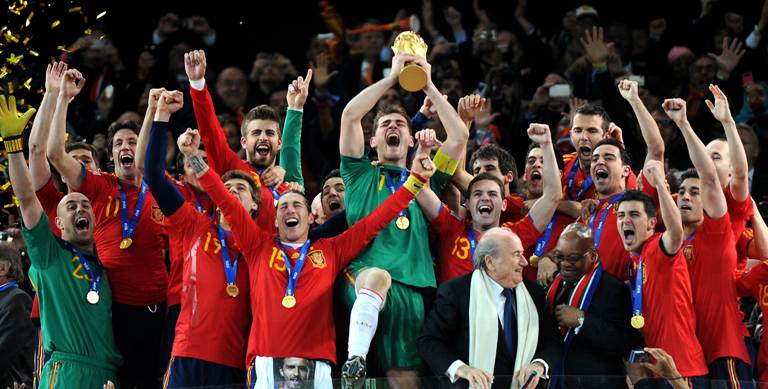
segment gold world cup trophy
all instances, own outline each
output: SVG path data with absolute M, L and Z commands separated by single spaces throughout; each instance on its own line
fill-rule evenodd
M 428 46 L 421 37 L 416 32 L 410 31 L 404 31 L 397 36 L 392 47 L 394 54 L 406 53 L 426 58 Z M 426 86 L 428 77 L 426 70 L 416 64 L 412 63 L 405 66 L 400 72 L 398 76 L 399 83 L 401 87 L 410 92 L 420 91 Z

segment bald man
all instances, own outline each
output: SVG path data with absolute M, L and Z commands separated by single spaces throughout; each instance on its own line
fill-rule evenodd
M 588 388 L 625 388 L 623 359 L 628 357 L 632 348 L 640 344 L 640 333 L 630 327 L 631 301 L 628 287 L 618 279 L 603 271 L 602 265 L 595 251 L 593 234 L 589 227 L 580 223 L 572 223 L 564 229 L 550 255 L 558 267 L 559 273 L 547 291 L 547 309 L 558 321 L 563 342 L 563 359 L 554 367 L 553 388 L 577 387 Z M 566 380 L 560 379 L 563 375 L 567 376 Z

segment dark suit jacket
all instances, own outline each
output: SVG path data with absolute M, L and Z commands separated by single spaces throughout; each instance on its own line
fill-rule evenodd
M 417 343 L 418 351 L 428 364 L 436 376 L 444 376 L 449 366 L 457 359 L 469 363 L 469 311 L 470 289 L 472 273 L 450 281 L 440 286 L 433 307 L 427 317 Z M 546 312 L 544 291 L 539 285 L 525 281 L 525 285 L 531 295 L 537 310 L 540 324 L 538 344 L 534 359 L 541 358 L 549 364 L 551 370 L 560 359 L 562 343 L 553 317 Z M 499 326 L 494 376 L 512 376 L 514 372 L 514 356 L 510 356 L 504 347 L 503 332 Z M 498 380 L 494 380 L 494 386 L 509 388 L 509 380 Z
M 24 383 L 28 388 L 32 388 L 33 359 L 35 346 L 35 331 L 30 316 L 32 300 L 23 290 L 14 287 L 0 293 L 0 388 L 13 387 L 13 382 Z
M 604 272 L 591 303 L 585 314 L 584 323 L 575 337 L 570 348 L 565 356 L 565 375 L 581 377 L 569 377 L 566 381 L 568 388 L 592 387 L 626 387 L 623 359 L 628 357 L 632 348 L 641 344 L 641 337 L 638 331 L 633 329 L 630 324 L 631 312 L 630 288 L 618 279 Z M 586 378 L 582 376 L 602 376 L 600 377 Z

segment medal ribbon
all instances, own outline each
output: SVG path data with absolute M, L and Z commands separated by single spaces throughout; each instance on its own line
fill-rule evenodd
M 9 289 L 13 287 L 18 287 L 18 283 L 14 282 L 9 282 L 1 286 L 0 287 L 0 292 L 2 292 Z
M 643 261 L 641 257 L 637 258 L 636 272 L 632 270 L 635 264 L 635 260 L 634 256 L 630 262 L 629 275 L 630 273 L 629 279 L 630 283 L 632 306 L 633 316 L 642 316 L 642 304 L 643 294 L 642 290 L 643 282 Z
M 304 264 L 309 247 L 310 247 L 311 241 L 307 240 L 303 246 L 297 259 L 295 265 L 292 270 L 290 263 L 290 258 L 286 253 L 283 246 L 278 239 L 277 244 L 281 251 L 284 258 L 285 265 L 288 275 L 288 282 L 285 294 L 287 296 L 293 296 L 295 292 L 297 281 Z
M 103 269 L 99 273 L 95 275 L 93 269 L 84 256 L 77 248 L 70 244 L 69 246 L 75 254 L 78 259 L 80 264 L 91 279 L 89 291 L 94 291 L 98 293 L 100 281 L 103 274 Z
M 474 255 L 475 249 L 477 245 L 477 240 L 474 229 L 473 228 L 471 224 L 470 223 L 467 227 L 467 236 L 469 244 L 470 252 L 470 257 L 473 261 Z
M 579 164 L 578 157 L 577 159 L 571 167 L 567 184 L 566 191 L 569 200 L 578 201 L 584 194 L 592 185 L 592 176 L 590 175 L 584 180 L 575 197 L 572 196 L 573 191 L 573 187 L 575 180 L 575 175 L 579 169 L 577 165 Z
M 268 186 L 268 188 L 271 192 L 273 196 L 274 201 L 277 202 L 277 200 L 279 200 L 281 196 L 278 190 L 273 186 Z M 266 169 L 262 168 L 256 168 L 257 172 L 258 172 L 260 181 L 261 181 L 261 176 L 262 172 Z
M 555 216 L 553 215 L 545 230 L 545 232 L 541 235 L 537 241 L 534 252 L 534 256 L 540 257 L 543 255 L 546 245 L 550 238 L 552 234 L 555 221 Z
M 224 231 L 220 225 L 217 225 L 218 237 L 220 241 L 222 256 L 222 260 L 224 264 L 226 281 L 228 285 L 234 285 L 236 280 L 237 267 L 240 255 L 238 252 L 238 256 L 233 263 L 231 261 L 231 257 L 226 240 L 226 236 L 231 234 Z
M 144 201 L 146 196 L 147 186 L 146 182 L 142 179 L 140 190 L 134 211 L 129 221 L 126 194 L 122 183 L 118 182 L 119 193 L 120 197 L 120 202 L 122 233 L 123 240 L 131 238 L 134 235 L 137 224 L 138 224 Z
M 385 170 L 383 174 L 387 185 L 387 186 L 392 194 L 395 194 L 396 189 L 400 188 L 407 179 L 409 172 L 404 169 L 400 171 L 400 180 L 396 188 L 389 174 Z M 406 213 L 407 208 L 400 211 L 399 217 L 407 217 L 407 211 Z
M 609 212 L 613 206 L 624 193 L 624 191 L 621 192 L 607 199 L 600 200 L 596 212 L 592 214 L 589 220 L 589 224 L 595 232 L 594 247 L 597 251 L 601 237 L 604 224 L 605 221 Z M 604 208 L 601 213 L 599 222 L 597 226 L 594 225 L 594 223 L 597 213 L 599 213 L 600 208 Z
M 196 203 L 195 206 L 196 210 L 200 213 L 207 216 L 210 220 L 213 220 L 214 216 L 213 208 L 209 211 L 207 215 L 206 214 L 203 208 L 202 204 L 197 195 L 193 193 L 193 197 L 194 197 Z

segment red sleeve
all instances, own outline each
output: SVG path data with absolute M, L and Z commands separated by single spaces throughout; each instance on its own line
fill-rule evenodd
M 740 234 L 742 229 L 747 222 L 752 217 L 754 210 L 751 196 L 748 196 L 745 201 L 739 201 L 735 200 L 731 192 L 729 184 L 724 187 L 724 193 L 726 200 L 728 212 L 730 214 L 730 218 L 736 230 L 735 231 Z
M 249 214 L 242 206 L 239 201 L 235 198 L 227 191 L 218 174 L 210 168 L 199 180 L 201 185 L 207 193 L 215 205 L 220 209 L 230 226 L 237 226 L 237 228 L 232 228 L 233 237 L 248 262 L 257 260 L 261 244 L 271 240 L 271 236 L 259 228 Z
M 61 232 L 54 221 L 57 216 L 57 208 L 59 203 L 64 196 L 64 194 L 57 189 L 55 185 L 52 176 L 44 186 L 37 191 L 36 195 L 40 202 L 46 215 L 48 216 L 48 221 L 55 236 L 60 236 Z
M 80 186 L 76 191 L 84 195 L 93 203 L 95 199 L 100 198 L 103 192 L 109 189 L 110 185 L 109 175 L 99 172 L 93 172 L 88 170 L 83 167 L 84 177 Z
M 748 250 L 754 239 L 754 233 L 752 228 L 746 228 L 740 235 L 736 243 L 736 248 L 738 257 L 741 258 L 748 257 Z
M 394 194 L 390 196 L 372 212 L 364 218 L 358 221 L 346 231 L 340 235 L 329 240 L 334 249 L 335 257 L 339 262 L 339 269 L 341 269 L 354 259 L 375 237 L 388 224 L 404 209 L 408 207 L 410 201 L 414 199 L 414 195 L 405 187 L 400 187 Z
M 203 143 L 209 156 L 214 157 L 209 159 L 209 165 L 217 173 L 222 174 L 233 169 L 237 169 L 241 160 L 237 154 L 229 148 L 225 133 L 218 120 L 207 85 L 201 90 L 197 90 L 190 87 L 190 92 L 193 104 L 194 111 L 200 135 Z
M 538 231 L 530 216 L 526 215 L 524 218 L 509 225 L 505 225 L 502 227 L 506 227 L 513 231 L 521 240 L 524 250 L 529 250 L 533 248 L 541 235 L 542 235 L 542 232 Z
M 637 176 L 634 172 L 634 171 L 630 169 L 630 172 L 626 180 L 626 188 L 629 189 L 636 189 L 638 186 L 638 181 Z
M 768 262 L 764 262 L 757 265 L 741 277 L 736 280 L 736 287 L 739 297 L 750 296 L 757 298 L 759 298 L 757 288 L 758 285 L 768 283 Z
M 455 225 L 458 223 L 463 224 L 463 222 L 456 217 L 450 210 L 446 204 L 442 204 L 438 217 L 433 220 L 430 224 L 430 229 L 434 234 L 441 235 L 455 230 Z

